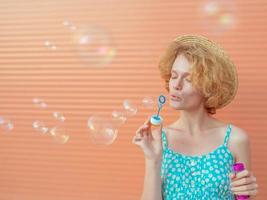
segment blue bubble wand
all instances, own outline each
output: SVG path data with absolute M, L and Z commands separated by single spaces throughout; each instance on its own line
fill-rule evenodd
M 163 119 L 163 118 L 159 116 L 159 114 L 162 109 L 162 108 L 166 101 L 166 97 L 164 95 L 160 95 L 158 98 L 158 109 L 157 114 L 152 116 L 150 120 L 150 122 L 154 125 L 160 125 L 162 123 Z

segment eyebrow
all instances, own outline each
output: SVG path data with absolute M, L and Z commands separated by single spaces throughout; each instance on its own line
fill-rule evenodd
M 184 72 L 180 71 L 181 72 L 185 75 L 186 73 L 186 75 L 190 75 L 192 73 L 188 72 Z M 173 72 L 177 74 L 178 74 L 178 72 L 174 70 L 171 70 L 171 73 L 173 73 Z

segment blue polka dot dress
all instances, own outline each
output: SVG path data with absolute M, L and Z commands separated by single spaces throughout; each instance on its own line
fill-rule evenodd
M 234 158 L 227 146 L 231 130 L 231 125 L 229 124 L 227 128 L 226 134 L 224 139 L 224 143 L 210 153 L 198 156 L 188 156 L 174 151 L 168 148 L 165 130 L 162 131 L 163 153 L 163 157 L 161 169 L 162 187 L 162 195 L 165 200 L 231 200 L 235 199 L 233 194 L 230 189 L 230 179 L 228 175 L 232 172 L 232 166 L 234 163 Z

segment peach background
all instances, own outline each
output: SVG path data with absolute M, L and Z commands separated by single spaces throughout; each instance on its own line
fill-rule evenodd
M 266 83 L 267 39 L 266 34 L 267 4 L 265 0 L 246 1 L 242 0 L 235 1 L 234 13 L 237 20 L 235 26 L 219 35 L 214 34 L 204 27 L 209 24 L 204 19 L 200 9 L 203 5 L 203 1 L 188 0 L 184 1 L 142 0 L 101 0 L 97 1 L 81 0 L 34 1 L 2 0 L 0 8 L 0 116 L 5 116 L 14 122 L 15 128 L 10 134 L 0 133 L 0 200 L 106 200 L 139 200 L 142 189 L 144 172 L 143 155 L 139 149 L 130 143 L 135 131 L 151 112 L 141 107 L 141 100 L 147 95 L 156 96 L 161 93 L 165 93 L 157 68 L 159 58 L 169 41 L 177 35 L 191 33 L 205 35 L 219 42 L 228 52 L 236 64 L 239 76 L 239 87 L 237 96 L 232 103 L 223 109 L 217 111 L 216 117 L 245 129 L 250 135 L 252 147 L 252 168 L 258 180 L 260 191 L 257 199 L 265 199 L 267 175 L 266 170 L 267 133 L 266 124 L 267 102 Z M 71 33 L 61 24 L 66 19 L 71 21 L 78 27 L 95 24 L 107 30 L 112 37 L 117 50 L 116 56 L 111 64 L 101 69 L 95 69 L 81 62 L 70 39 Z M 86 124 L 89 116 L 96 113 L 107 117 L 115 109 L 120 109 L 123 99 L 130 99 L 138 108 L 137 115 L 129 119 L 119 130 L 118 138 L 112 145 L 101 147 L 93 145 L 90 141 Z M 49 113 L 58 110 L 66 116 L 65 128 L 70 136 L 69 142 L 63 145 L 56 144 L 47 136 L 39 134 L 32 129 L 31 124 L 33 120 L 42 117 L 48 123 L 52 123 Z M 33 97 L 42 97 L 50 107 L 41 113 L 31 103 Z M 167 124 L 172 121 L 179 115 L 167 106 L 163 113 Z M 46 40 L 54 41 L 57 46 L 57 51 L 49 51 L 43 46 Z

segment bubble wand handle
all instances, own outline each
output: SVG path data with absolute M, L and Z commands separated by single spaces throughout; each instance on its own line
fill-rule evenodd
M 159 104 L 158 107 L 157 117 L 159 117 L 159 114 L 162 108 L 162 105 Z

